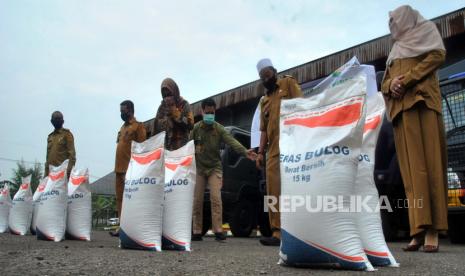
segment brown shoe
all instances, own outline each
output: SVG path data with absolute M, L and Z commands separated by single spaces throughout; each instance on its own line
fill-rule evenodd
M 405 247 L 404 247 L 401 249 L 405 252 L 412 252 L 420 250 L 418 249 L 423 245 L 420 243 L 416 244 L 412 244 L 414 245 L 409 244 Z
M 428 253 L 437 253 L 439 250 L 439 245 L 435 246 L 436 245 L 424 245 L 423 248 L 423 252 Z
M 416 237 L 412 238 L 418 242 L 415 244 L 411 244 L 411 243 L 406 246 L 401 249 L 405 252 L 411 252 L 418 251 L 424 244 L 424 237 L 422 237 L 414 236 Z

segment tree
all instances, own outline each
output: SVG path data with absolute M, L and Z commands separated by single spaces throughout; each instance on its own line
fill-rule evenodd
M 41 179 L 42 179 L 42 167 L 40 163 L 36 162 L 33 166 L 34 167 L 27 167 L 24 161 L 19 161 L 21 162 L 17 162 L 17 168 L 13 170 L 13 178 L 11 179 L 14 184 L 10 187 L 10 191 L 13 196 L 16 193 L 19 188 L 19 187 L 23 182 L 22 178 L 31 175 L 31 188 L 33 192 L 34 192 L 39 184 Z
M 94 195 L 93 193 L 92 198 L 92 204 L 93 216 L 94 226 L 96 226 L 101 223 L 105 223 L 107 219 L 111 217 L 116 215 L 116 201 L 114 197 L 110 196 L 98 195 Z

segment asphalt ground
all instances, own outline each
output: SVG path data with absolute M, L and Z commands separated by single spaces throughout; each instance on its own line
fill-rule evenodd
M 134 250 L 123 250 L 118 247 L 119 239 L 111 237 L 104 231 L 97 231 L 93 233 L 93 241 L 89 242 L 67 240 L 59 243 L 44 241 L 38 241 L 35 236 L 17 236 L 9 234 L 0 234 L 0 275 L 152 275 L 365 275 L 369 274 L 376 275 L 465 275 L 465 245 L 457 245 L 451 244 L 446 240 L 441 240 L 439 253 L 431 254 L 421 252 L 405 253 L 401 249 L 405 242 L 389 243 L 390 249 L 400 264 L 400 268 L 379 268 L 374 272 L 359 272 L 329 269 L 315 269 L 286 267 L 277 265 L 279 247 L 265 247 L 260 245 L 258 238 L 236 238 L 230 237 L 224 242 L 216 242 L 213 237 L 206 237 L 202 242 L 193 242 L 193 252 L 182 252 L 172 251 L 154 252 Z

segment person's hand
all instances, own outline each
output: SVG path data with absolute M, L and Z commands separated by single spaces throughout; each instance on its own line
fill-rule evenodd
M 253 149 L 249 149 L 248 151 L 247 149 L 247 158 L 253 161 L 256 161 L 257 155 L 254 151 Z
M 405 92 L 405 88 L 402 82 L 402 81 L 404 78 L 404 76 L 402 74 L 401 76 L 395 77 L 391 82 L 390 89 L 392 98 L 397 99 L 401 98 L 404 94 Z
M 263 167 L 263 157 L 264 159 L 263 153 L 258 153 L 257 157 L 255 161 L 256 161 L 256 165 L 257 169 L 261 170 Z
M 163 99 L 163 100 L 168 107 L 171 107 L 175 105 L 175 101 L 173 96 L 168 96 Z

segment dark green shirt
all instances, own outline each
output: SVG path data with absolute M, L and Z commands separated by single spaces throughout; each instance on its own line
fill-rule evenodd
M 236 152 L 245 156 L 246 156 L 248 150 L 229 134 L 221 124 L 215 122 L 211 125 L 208 125 L 201 121 L 195 124 L 190 138 L 194 140 L 195 146 L 197 173 L 202 175 L 209 176 L 215 172 L 222 173 L 222 166 L 220 154 L 220 146 L 222 142 L 228 145 Z

